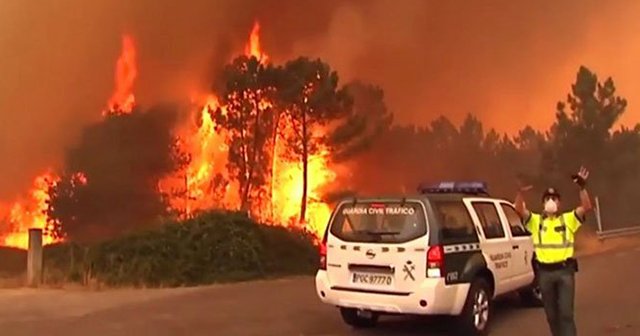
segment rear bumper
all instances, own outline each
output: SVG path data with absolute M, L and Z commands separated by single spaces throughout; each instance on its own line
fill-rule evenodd
M 469 288 L 471 284 L 445 285 L 444 279 L 424 279 L 413 293 L 406 295 L 399 295 L 348 290 L 348 288 L 333 288 L 329 282 L 326 271 L 319 270 L 316 276 L 316 291 L 319 298 L 324 303 L 341 307 L 363 309 L 385 313 L 427 315 L 458 315 L 462 310 Z M 419 304 L 421 300 L 427 301 L 424 307 Z

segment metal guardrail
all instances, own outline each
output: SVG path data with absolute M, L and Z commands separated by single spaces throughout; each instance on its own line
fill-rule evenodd
M 640 234 L 640 226 L 635 226 L 637 227 L 631 227 L 611 230 L 603 231 L 599 231 L 598 230 L 597 235 L 599 239 L 604 239 L 624 236 L 638 234 Z
M 595 209 L 598 229 L 596 233 L 599 239 L 605 239 L 625 236 L 637 234 L 640 234 L 640 226 L 636 226 L 616 229 L 608 230 L 602 230 L 601 211 L 598 197 L 595 197 L 595 204 L 596 202 Z

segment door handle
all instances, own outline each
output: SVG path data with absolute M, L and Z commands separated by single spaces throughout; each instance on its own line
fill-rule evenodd
M 515 249 L 519 249 L 519 245 L 512 245 L 512 249 L 517 250 Z

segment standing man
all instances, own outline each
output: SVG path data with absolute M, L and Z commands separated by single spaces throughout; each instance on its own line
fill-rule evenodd
M 582 166 L 578 173 L 572 176 L 573 181 L 579 186 L 580 206 L 570 211 L 559 213 L 561 195 L 555 188 L 547 188 L 542 197 L 543 210 L 542 214 L 534 213 L 527 209 L 522 195 L 524 191 L 530 190 L 532 186 L 522 186 L 516 196 L 515 202 L 515 208 L 523 219 L 527 230 L 531 233 L 534 244 L 537 275 L 545 311 L 549 326 L 554 336 L 576 336 L 576 327 L 574 318 L 575 274 L 579 268 L 574 255 L 574 248 L 575 234 L 585 220 L 585 214 L 592 209 L 591 201 L 585 187 L 589 172 Z

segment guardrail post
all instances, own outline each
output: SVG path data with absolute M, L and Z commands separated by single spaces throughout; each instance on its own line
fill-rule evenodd
M 598 233 L 602 233 L 603 231 L 602 227 L 601 214 L 601 210 L 600 206 L 599 199 L 596 195 L 595 200 L 595 211 L 598 229 Z
M 35 287 L 39 286 L 42 280 L 43 256 L 43 233 L 42 229 L 29 229 L 28 234 L 28 239 L 27 278 L 27 285 L 31 287 Z

